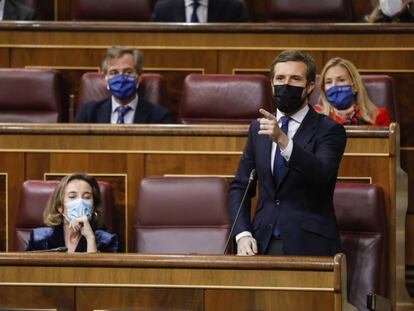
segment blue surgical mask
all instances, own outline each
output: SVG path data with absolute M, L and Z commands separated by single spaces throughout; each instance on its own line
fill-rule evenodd
M 350 108 L 355 98 L 355 94 L 353 93 L 352 86 L 350 85 L 340 85 L 338 86 L 333 86 L 326 91 L 326 97 L 330 104 L 338 110 L 344 110 Z
M 92 217 L 92 206 L 91 202 L 81 198 L 73 200 L 72 200 L 66 203 L 65 204 L 67 211 L 67 215 L 63 215 L 69 223 L 74 219 L 85 215 L 88 219 L 90 221 Z
M 123 75 L 124 74 L 119 74 L 108 80 L 108 87 L 113 96 L 120 99 L 126 99 L 130 97 L 136 92 L 137 86 L 137 78 L 133 76 Z

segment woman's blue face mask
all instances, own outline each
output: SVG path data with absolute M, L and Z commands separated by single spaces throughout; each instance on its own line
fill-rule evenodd
M 353 103 L 355 98 L 355 94 L 353 93 L 352 86 L 350 85 L 340 85 L 338 86 L 333 86 L 326 91 L 326 95 L 327 99 L 332 106 L 338 110 L 344 110 L 350 108 Z

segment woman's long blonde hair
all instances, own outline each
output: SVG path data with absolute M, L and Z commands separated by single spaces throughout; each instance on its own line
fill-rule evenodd
M 322 114 L 328 115 L 332 112 L 333 108 L 332 107 L 327 99 L 325 91 L 325 80 L 326 72 L 332 67 L 339 65 L 345 68 L 348 72 L 351 78 L 353 84 L 353 88 L 356 92 L 355 104 L 356 104 L 362 117 L 365 121 L 369 123 L 374 124 L 377 113 L 377 108 L 372 102 L 369 97 L 360 75 L 358 71 L 354 65 L 350 61 L 337 57 L 329 60 L 324 67 L 321 74 L 320 79 L 320 83 L 321 91 L 319 100 L 319 104 L 322 108 Z

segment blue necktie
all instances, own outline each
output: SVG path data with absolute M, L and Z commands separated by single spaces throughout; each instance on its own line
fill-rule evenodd
M 198 8 L 200 4 L 199 4 L 198 0 L 194 0 L 192 4 L 193 8 L 193 11 L 191 17 L 191 23 L 199 23 L 199 21 L 198 17 L 196 13 L 197 13 L 197 8 Z
M 118 114 L 117 122 L 115 123 L 120 124 L 124 124 L 124 117 L 126 113 L 132 109 L 130 106 L 126 105 L 127 106 L 121 105 L 123 106 L 119 106 L 116 110 Z
M 282 172 L 285 166 L 285 159 L 282 157 L 279 146 L 277 146 L 275 154 L 273 169 L 273 175 L 275 179 L 276 182 L 278 182 L 278 178 L 280 178 Z M 286 135 L 288 132 L 288 126 L 290 119 L 291 118 L 287 116 L 283 116 L 282 118 L 281 116 L 281 129 Z
M 281 173 L 283 170 L 285 166 L 285 159 L 282 157 L 279 146 L 277 146 L 274 160 L 273 171 L 273 175 L 276 182 L 277 183 L 282 174 Z M 282 131 L 286 134 L 288 133 L 288 126 L 290 119 L 291 118 L 287 116 L 283 116 L 282 118 L 281 116 L 281 127 Z M 280 231 L 277 223 L 276 223 L 273 229 L 273 235 L 278 238 L 280 238 Z

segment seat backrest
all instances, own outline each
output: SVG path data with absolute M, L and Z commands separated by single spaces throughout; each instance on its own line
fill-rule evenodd
M 139 185 L 137 203 L 135 211 L 134 222 L 135 251 L 141 253 L 188 253 L 223 254 L 230 227 L 227 209 L 227 193 L 228 185 L 226 179 L 215 177 L 154 177 L 143 179 Z
M 272 100 L 272 91 L 269 79 L 261 75 L 254 75 L 202 74 L 190 74 L 184 80 L 182 96 L 179 111 L 179 120 L 183 123 L 249 123 L 254 119 L 261 116 L 258 109 L 263 108 L 269 111 L 274 111 Z
M 14 234 L 14 244 L 12 247 L 11 251 L 23 251 L 26 249 L 30 236 L 31 229 L 38 227 L 44 227 L 43 218 L 43 211 L 46 206 L 48 200 L 54 190 L 60 182 L 56 180 L 45 181 L 41 180 L 28 180 L 23 183 L 21 193 L 19 206 L 16 218 Z M 105 227 L 112 232 L 117 232 L 115 220 L 115 208 L 111 185 L 108 183 L 99 181 L 102 201 L 102 215 L 105 222 Z
M 62 106 L 61 77 L 58 71 L 48 70 L 29 69 L 17 68 L 0 68 L 0 122 L 17 122 L 40 123 L 53 123 L 61 121 L 66 121 L 67 117 L 63 111 L 67 111 Z
M 98 0 L 100 1 L 92 0 L 72 0 L 71 2 L 72 20 L 99 21 L 149 21 L 151 17 L 151 0 Z
M 393 78 L 387 75 L 360 75 L 366 88 L 369 97 L 374 104 L 378 107 L 383 107 L 388 109 L 391 116 L 391 120 L 395 120 L 397 114 L 395 101 L 394 82 Z M 313 93 L 311 94 L 310 101 L 311 104 L 317 104 L 320 94 L 320 77 L 321 76 L 317 75 L 315 87 Z
M 90 101 L 98 101 L 108 97 L 112 94 L 107 90 L 104 78 L 104 74 L 96 72 L 87 72 L 82 75 L 79 88 L 79 93 L 75 112 L 82 105 Z M 163 106 L 166 102 L 167 90 L 165 78 L 162 75 L 153 73 L 146 73 L 141 75 L 141 82 L 138 89 L 139 96 L 153 104 Z
M 306 21 L 319 22 L 353 22 L 352 1 L 350 0 L 314 0 L 310 1 L 296 0 L 267 0 L 267 19 L 270 21 L 276 21 L 281 22 L 288 21 L 292 22 L 293 21 L 302 22 Z
M 386 224 L 385 219 L 384 196 L 382 189 L 378 186 L 374 185 L 357 183 L 337 183 L 334 195 L 334 206 L 341 238 L 343 251 L 347 257 L 348 281 L 348 300 L 360 310 L 366 310 L 366 297 L 368 293 L 374 293 L 384 296 L 386 292 L 385 278 L 387 273 L 386 242 Z

